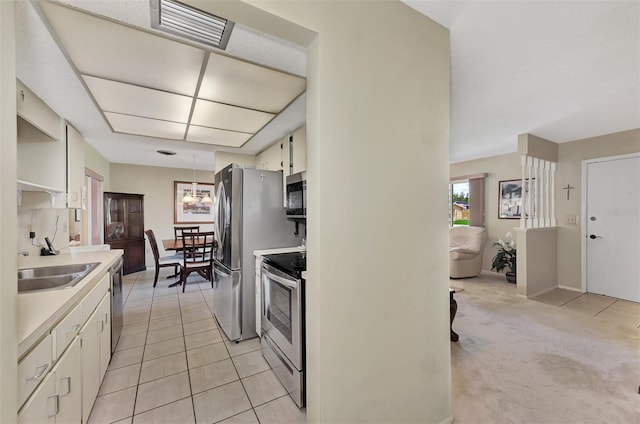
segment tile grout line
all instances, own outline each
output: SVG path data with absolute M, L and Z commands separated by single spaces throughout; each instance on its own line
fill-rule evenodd
M 183 342 L 185 350 L 184 352 L 187 369 L 187 376 L 189 384 L 189 388 L 191 403 L 193 418 L 194 422 L 197 422 L 195 405 L 194 398 L 193 389 L 191 379 L 191 373 L 189 367 L 189 361 L 187 353 L 186 341 L 186 337 L 184 334 L 184 322 L 182 318 L 182 304 L 180 300 L 180 293 L 178 293 L 178 306 L 179 304 L 181 322 L 183 333 Z M 182 283 L 186 288 L 187 281 Z
M 207 301 L 207 297 L 198 283 L 198 289 L 191 292 L 186 292 L 183 294 L 194 293 L 199 293 L 204 299 L 208 311 L 211 315 L 211 318 L 200 319 L 192 322 L 207 321 L 212 318 L 216 326 L 216 330 L 221 333 L 221 341 L 193 348 L 196 349 L 219 343 L 224 343 L 226 352 L 231 363 L 238 377 L 238 380 L 220 385 L 212 388 L 213 389 L 219 388 L 240 381 L 245 395 L 249 402 L 250 408 L 225 418 L 224 420 L 243 414 L 251 410 L 258 423 L 261 423 L 255 408 L 262 406 L 274 401 L 288 396 L 288 394 L 276 397 L 268 401 L 255 406 L 252 403 L 242 378 L 239 373 L 230 350 L 227 341 L 232 343 L 224 334 L 217 321 L 211 307 Z M 182 340 L 183 342 L 187 376 L 189 383 L 189 389 L 191 401 L 191 405 L 194 419 L 195 421 L 196 415 L 193 388 L 192 386 L 188 355 L 187 354 L 188 350 L 186 345 L 185 324 L 182 318 L 184 312 L 181 308 L 197 303 L 191 303 L 183 304 L 181 301 L 181 292 L 176 289 L 176 293 L 179 311 L 180 323 L 182 330 Z M 153 300 L 160 297 L 165 297 L 165 295 L 156 297 L 156 291 L 154 287 L 152 296 L 149 314 L 146 320 L 147 330 L 145 334 L 145 340 L 142 349 L 142 355 L 138 380 L 136 387 L 136 396 L 134 402 L 132 414 L 129 418 L 133 420 L 136 415 L 135 410 L 138 401 L 139 389 L 142 371 L 142 366 L 144 362 L 144 354 L 146 351 L 149 332 L 152 331 L 162 330 L 173 326 L 164 327 L 159 329 L 151 330 L 150 327 L 152 321 L 151 317 L 154 306 Z M 165 404 L 156 406 L 146 411 L 141 412 L 139 415 L 186 399 L 186 397 L 180 399 L 176 399 Z M 127 301 L 130 301 L 129 296 L 133 291 L 138 283 L 137 278 L 131 288 L 127 297 Z M 155 343 L 163 343 L 172 340 L 178 339 L 180 337 L 175 337 L 170 339 L 161 341 Z M 245 355 L 260 350 L 256 349 L 235 356 Z M 244 378 L 248 378 L 255 375 L 266 373 L 269 370 L 265 370 Z M 223 361 L 220 360 L 199 366 L 201 367 Z M 171 354 L 152 359 L 154 360 L 164 358 L 174 354 Z M 197 334 L 210 330 L 201 330 L 191 334 Z M 164 376 L 148 381 L 151 382 L 168 376 Z M 137 348 L 136 346 L 128 349 L 124 349 L 119 352 Z M 164 319 L 166 317 L 161 317 L 156 320 Z M 141 323 L 134 323 L 130 325 L 136 325 Z M 112 370 L 124 368 L 120 367 Z M 166 297 L 173 296 L 168 294 Z M 131 387 L 120 390 L 130 389 Z M 194 369 L 200 368 L 196 366 Z M 166 318 L 174 317 L 172 316 Z M 177 373 L 171 375 L 179 374 Z

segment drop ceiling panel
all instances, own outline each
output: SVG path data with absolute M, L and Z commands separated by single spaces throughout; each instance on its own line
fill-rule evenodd
M 198 99 L 192 116 L 191 123 L 195 125 L 221 129 L 251 133 L 255 133 L 273 118 L 273 114 L 212 102 L 204 100 Z
M 187 141 L 233 147 L 240 147 L 251 138 L 252 134 L 217 129 L 191 125 L 189 128 L 186 139 Z
M 164 121 L 106 112 L 105 115 L 115 132 L 169 139 L 183 139 L 186 128 L 186 124 Z
M 209 100 L 246 107 L 273 113 L 278 113 L 305 90 L 306 84 L 306 79 L 222 55 L 212 53 L 209 58 L 198 97 Z
M 42 2 L 42 8 L 65 50 L 80 73 L 86 74 L 187 95 L 194 95 L 205 54 L 202 50 L 120 24 L 99 18 L 49 2 Z
M 187 123 L 193 98 L 184 96 L 112 81 L 88 76 L 82 76 L 98 104 L 103 111 L 178 122 Z

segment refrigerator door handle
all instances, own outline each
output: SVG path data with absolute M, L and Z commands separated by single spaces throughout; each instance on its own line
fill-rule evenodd
M 223 215 L 225 198 L 225 194 L 223 182 L 221 181 L 218 186 L 216 198 L 214 206 L 214 210 L 216 215 L 214 221 L 214 236 L 216 240 L 218 246 L 216 258 L 220 259 L 222 256 L 223 247 L 222 249 L 222 241 L 224 238 L 221 233 L 224 227 L 224 222 L 220 222 L 225 220 Z
M 214 265 L 214 272 L 219 274 L 223 276 L 224 277 L 229 277 L 230 275 L 230 273 L 225 272 L 222 268 L 216 265 Z

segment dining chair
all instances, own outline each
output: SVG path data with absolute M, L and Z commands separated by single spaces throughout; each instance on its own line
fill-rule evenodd
M 183 231 L 184 232 L 199 232 L 200 228 L 199 226 L 174 226 L 174 240 L 176 241 L 181 239 Z
M 145 231 L 151 247 L 153 253 L 155 264 L 155 273 L 153 287 L 155 287 L 157 283 L 160 268 L 167 267 L 173 267 L 176 275 L 178 275 L 178 270 L 180 266 L 182 258 L 181 256 L 175 255 L 164 257 L 160 257 L 157 242 L 153 230 L 150 229 Z
M 186 286 L 187 278 L 191 273 L 196 272 L 211 283 L 213 288 L 213 263 L 216 244 L 213 231 L 207 232 L 182 232 L 183 251 L 184 255 L 181 264 L 181 280 L 184 293 Z

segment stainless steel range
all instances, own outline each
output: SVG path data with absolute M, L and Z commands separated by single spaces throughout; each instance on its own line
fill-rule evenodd
M 263 355 L 294 401 L 300 407 L 305 406 L 305 282 L 301 275 L 306 269 L 306 252 L 301 252 L 264 255 L 261 272 L 262 297 L 261 314 L 261 346 Z

